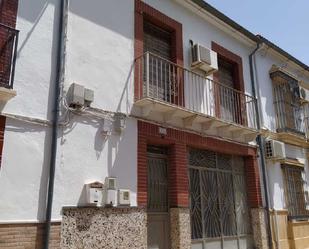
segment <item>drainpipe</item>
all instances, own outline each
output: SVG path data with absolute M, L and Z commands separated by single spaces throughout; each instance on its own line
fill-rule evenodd
M 60 96 L 61 82 L 63 81 L 64 65 L 64 50 L 65 28 L 65 23 L 67 16 L 68 4 L 68 0 L 60 0 L 59 21 L 59 33 L 57 49 L 56 68 L 56 75 L 55 80 L 54 87 L 55 94 L 53 107 L 52 128 L 52 135 L 50 159 L 49 174 L 48 184 L 47 199 L 47 205 L 46 209 L 44 229 L 43 242 L 43 248 L 48 249 L 49 245 L 51 222 L 52 209 L 54 186 L 54 182 L 56 162 L 57 145 L 57 141 L 59 118 L 59 108 Z
M 272 239 L 271 232 L 270 213 L 270 209 L 269 200 L 268 189 L 267 174 L 265 157 L 264 148 L 264 141 L 261 135 L 259 133 L 256 140 L 259 147 L 261 165 L 263 182 L 265 201 L 265 207 L 267 215 L 267 223 L 268 245 L 270 249 L 272 249 Z M 250 75 L 252 88 L 252 94 L 256 101 L 255 102 L 256 115 L 257 127 L 259 131 L 261 127 L 260 120 L 260 114 L 257 101 L 257 96 L 256 92 L 255 81 L 253 65 L 253 57 L 255 54 L 260 48 L 261 42 L 258 42 L 257 47 L 252 52 L 249 56 L 250 71 Z

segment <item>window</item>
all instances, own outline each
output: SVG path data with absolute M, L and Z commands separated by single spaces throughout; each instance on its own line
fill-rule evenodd
M 273 81 L 274 107 L 276 112 L 277 126 L 277 132 L 290 132 L 295 133 L 301 135 L 305 135 L 306 126 L 305 121 L 305 106 L 302 106 L 300 100 L 298 81 L 286 74 L 280 71 L 276 71 L 271 73 L 271 77 Z
M 296 166 L 282 165 L 283 170 L 284 174 L 285 184 L 286 203 L 287 205 L 290 218 L 309 218 L 309 213 L 306 207 L 305 195 L 304 188 L 304 184 L 305 182 L 303 178 L 304 173 L 304 169 L 302 167 Z
M 234 89 L 235 81 L 235 65 L 219 57 L 218 60 L 218 69 L 219 81 L 219 83 L 226 87 L 219 87 L 220 103 L 220 114 L 222 119 L 229 121 L 240 123 L 238 119 L 237 121 L 237 116 L 239 116 L 239 112 L 237 102 L 237 97 L 233 89 Z
M 171 54 L 172 46 L 172 36 L 171 32 L 168 31 L 153 24 L 152 23 L 145 20 L 143 30 L 144 28 L 144 52 L 150 52 L 170 61 L 172 60 Z
M 178 67 L 174 65 L 183 66 L 183 49 L 182 24 L 153 8 L 140 0 L 135 0 L 135 58 L 140 61 L 140 66 L 145 69 L 141 71 L 141 67 L 135 67 L 135 98 L 138 99 L 146 97 L 154 98 L 175 104 L 183 105 L 183 98 L 178 97 L 183 95 L 183 83 L 181 80 L 177 80 L 178 72 L 177 73 Z M 143 82 L 138 79 L 144 78 Z M 143 53 L 148 52 L 148 55 Z M 147 83 L 144 82 L 147 78 Z
M 250 234 L 250 229 L 249 214 L 247 204 L 246 188 L 244 172 L 244 159 L 241 157 L 222 154 L 209 151 L 191 150 L 189 154 L 189 169 L 190 191 L 191 219 L 191 232 L 193 240 L 205 240 L 206 244 L 210 239 L 212 242 L 217 240 L 220 243 L 226 240 L 233 241 L 234 239 L 236 245 L 239 245 L 238 241 Z
M 248 121 L 247 113 L 252 113 L 253 109 L 252 108 L 253 104 L 248 97 L 244 92 L 244 82 L 243 75 L 242 58 L 230 51 L 216 43 L 212 41 L 212 48 L 218 55 L 218 72 L 213 73 L 214 81 L 218 82 L 216 92 L 217 99 L 216 104 L 217 105 L 216 112 L 219 117 L 225 120 L 244 125 L 246 125 Z M 252 122 L 255 122 L 255 117 L 253 117 Z
M 146 95 L 146 89 L 148 89 L 147 97 L 150 97 L 169 102 L 172 100 L 173 95 L 172 88 L 177 84 L 172 65 L 170 62 L 172 59 L 172 34 L 168 31 L 161 28 L 145 20 L 143 30 L 144 28 L 144 53 L 149 52 L 148 56 L 145 61 L 144 69 L 144 95 Z M 146 81 L 148 76 L 148 83 Z M 149 84 L 147 87 L 146 84 Z

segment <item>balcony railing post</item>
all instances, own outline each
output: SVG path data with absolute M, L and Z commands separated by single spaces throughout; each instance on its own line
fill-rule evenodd
M 19 33 L 20 32 L 16 31 L 15 36 L 14 46 L 13 55 L 12 66 L 10 83 L 10 87 L 12 90 L 14 81 L 15 73 L 15 68 L 17 56 L 17 51 L 18 43 Z
M 149 53 L 146 53 L 146 97 L 149 97 L 149 71 L 150 73 L 149 66 Z

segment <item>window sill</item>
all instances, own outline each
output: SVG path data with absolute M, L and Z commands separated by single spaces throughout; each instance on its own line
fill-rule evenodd
M 295 215 L 293 216 L 289 215 L 288 218 L 289 221 L 293 223 L 301 224 L 308 223 L 309 225 L 309 215 Z

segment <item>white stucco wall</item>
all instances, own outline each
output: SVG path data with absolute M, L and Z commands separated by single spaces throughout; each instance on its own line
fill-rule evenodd
M 267 169 L 269 189 L 269 194 L 271 207 L 277 210 L 287 209 L 285 197 L 285 186 L 283 170 L 282 170 L 280 162 L 267 161 Z M 309 175 L 308 161 L 306 158 L 306 150 L 302 148 L 293 145 L 285 144 L 286 156 L 288 158 L 292 158 L 297 159 L 304 164 L 305 181 L 304 188 L 305 191 L 309 191 L 308 185 Z
M 104 182 L 105 178 L 109 176 L 117 177 L 117 188 L 130 189 L 131 193 L 131 205 L 136 207 L 137 179 L 137 121 L 134 119 L 126 119 L 126 127 L 121 134 L 113 132 L 111 136 L 105 137 L 102 133 L 102 120 L 94 118 L 90 120 L 85 117 L 74 117 L 70 126 L 62 130 L 59 135 L 59 143 L 58 158 L 55 181 L 55 188 L 53 210 L 53 218 L 60 218 L 62 206 L 82 205 L 86 205 L 86 194 L 84 184 L 96 181 Z
M 53 91 L 55 67 L 55 60 L 57 45 L 57 39 L 58 19 L 54 18 L 58 16 L 58 5 L 59 1 L 53 0 L 38 0 L 29 5 L 29 1 L 19 1 L 18 15 L 16 28 L 20 30 L 15 75 L 14 88 L 17 92 L 17 96 L 10 100 L 6 105 L 0 104 L 2 112 L 8 114 L 16 114 L 33 118 L 38 118 L 43 120 L 50 119 L 51 113 L 51 106 L 53 99 Z M 46 191 L 48 164 L 49 166 L 50 140 L 50 128 L 41 125 L 30 123 L 9 118 L 7 117 L 0 173 L 0 222 L 5 221 L 32 221 L 41 220 L 43 216 Z
M 133 1 L 112 1 L 108 4 L 96 0 L 91 4 L 80 1 L 71 1 L 68 27 L 66 88 L 74 81 L 95 90 L 95 100 L 92 106 L 102 109 L 128 113 L 129 98 L 133 96 L 129 91 L 129 75 L 133 60 L 133 7 Z M 61 207 L 67 205 L 82 205 L 86 203 L 84 184 L 95 180 L 104 182 L 106 176 L 117 176 L 118 188 L 131 189 L 131 205 L 136 206 L 137 170 L 137 130 L 136 120 L 128 118 L 124 131 L 120 134 L 115 133 L 106 138 L 101 134 L 103 120 L 99 118 L 72 115 L 71 122 L 64 128 L 59 129 L 53 209 L 52 219 L 57 220 L 61 219 Z M 16 28 L 20 30 L 20 36 L 14 88 L 18 95 L 4 106 L 3 112 L 47 120 L 51 119 L 58 33 L 59 1 L 42 1 L 31 4 L 20 1 Z M 51 135 L 50 128 L 12 119 L 7 119 L 4 143 L 2 166 L 0 173 L 0 222 L 27 221 L 40 221 L 44 220 Z M 122 12 L 123 22 L 115 21 L 115 12 L 118 8 Z
M 303 80 L 309 86 L 309 77 L 303 74 L 302 69 L 298 67 L 298 68 L 289 61 L 287 63 L 287 59 L 281 58 L 270 52 L 264 49 L 263 49 L 256 53 L 255 60 L 256 80 L 259 98 L 259 103 L 261 110 L 261 127 L 275 132 L 277 127 L 276 120 L 276 115 L 273 102 L 274 102 L 273 93 L 273 86 L 272 81 L 269 75 L 269 72 L 273 64 L 280 67 L 294 75 L 300 80 Z
M 268 50 L 264 48 L 257 52 L 255 59 L 255 66 L 256 74 L 255 72 L 257 86 L 258 96 L 261 118 L 261 128 L 275 132 L 277 128 L 276 119 L 276 115 L 274 107 L 273 88 L 273 84 L 269 74 L 270 69 L 274 65 L 281 67 L 285 70 L 294 75 L 300 80 L 302 80 L 309 84 L 309 78 L 303 73 L 301 69 L 285 58 L 279 56 L 272 51 Z M 268 181 L 270 201 L 272 207 L 278 210 L 287 208 L 285 199 L 284 180 L 283 172 L 279 162 L 268 161 L 267 164 Z M 309 176 L 308 161 L 306 155 L 306 149 L 288 144 L 285 144 L 286 157 L 297 159 L 304 164 L 305 180 L 308 183 Z M 308 191 L 308 184 L 305 182 L 304 188 Z
M 68 27 L 66 87 L 75 82 L 94 90 L 95 100 L 91 106 L 111 111 L 120 111 L 129 114 L 132 103 L 133 91 L 132 79 L 133 75 L 132 73 L 134 58 L 134 1 L 130 0 L 124 1 L 120 0 L 108 1 L 101 1 L 97 0 L 89 2 L 82 0 L 70 1 Z
M 134 0 L 93 1 L 75 0 L 70 2 L 68 18 L 65 89 L 74 81 L 94 91 L 93 107 L 114 112 L 130 113 L 133 99 L 133 81 L 132 68 L 134 57 Z M 106 176 L 117 176 L 119 188 L 127 188 L 131 190 L 131 204 L 136 206 L 137 178 L 137 121 L 131 118 L 127 119 L 125 130 L 120 134 L 113 134 L 106 139 L 101 135 L 102 119 L 73 115 L 69 125 L 59 130 L 53 210 L 52 218 L 56 220 L 61 219 L 61 207 L 67 205 L 81 205 L 85 203 L 84 183 L 97 180 L 103 182 Z M 14 89 L 17 91 L 17 96 L 4 107 L 3 112 L 45 119 L 51 119 L 58 29 L 58 0 L 39 0 L 30 4 L 26 1 L 20 1 L 17 24 L 17 29 L 21 29 Z M 7 118 L 7 127 L 5 133 L 2 168 L 0 170 L 0 221 L 43 220 L 49 162 L 50 142 L 51 129 L 38 125 L 26 123 Z M 248 56 L 253 48 L 233 38 L 194 13 L 172 1 L 146 0 L 147 3 L 183 24 L 183 34 L 185 66 L 189 67 L 189 39 L 211 48 L 211 41 L 215 41 L 232 52 L 242 57 L 246 92 L 251 93 Z

